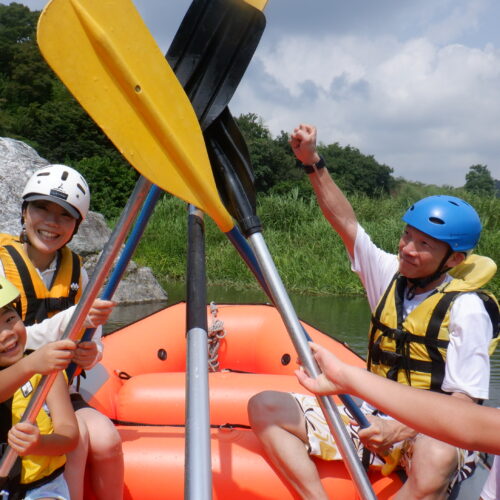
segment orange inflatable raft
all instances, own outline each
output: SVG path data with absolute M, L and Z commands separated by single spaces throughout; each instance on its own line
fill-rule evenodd
M 185 374 L 186 359 L 185 303 L 178 303 L 104 337 L 104 356 L 102 362 L 91 370 L 82 384 L 81 392 L 90 404 L 114 420 L 122 437 L 125 462 L 125 499 L 159 500 L 184 498 Z M 295 351 L 280 317 L 274 307 L 266 305 L 217 305 L 217 318 L 223 337 L 218 340 L 218 371 L 209 373 L 213 498 L 221 500 L 234 499 L 279 499 L 296 498 L 284 481 L 263 456 L 261 448 L 249 426 L 246 408 L 248 399 L 254 394 L 267 389 L 304 392 L 293 373 L 297 367 Z M 342 462 L 317 461 L 323 483 L 332 498 L 347 500 L 358 498 L 355 488 Z M 352 364 L 363 365 L 363 360 L 344 345 L 304 323 L 305 328 L 314 341 L 327 347 L 342 359 Z M 390 499 L 401 485 L 395 474 L 385 478 L 375 471 L 370 471 L 370 479 L 378 499 Z M 85 498 L 93 499 L 91 488 L 86 488 Z M 213 314 L 207 309 L 209 327 L 212 323 Z

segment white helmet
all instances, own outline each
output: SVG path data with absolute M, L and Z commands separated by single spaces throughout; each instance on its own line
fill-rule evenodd
M 47 200 L 58 204 L 70 213 L 73 217 L 79 221 L 85 219 L 89 208 L 90 200 L 90 191 L 87 183 L 83 177 L 73 168 L 63 165 L 55 164 L 37 170 L 28 181 L 21 196 L 25 202 L 40 200 Z

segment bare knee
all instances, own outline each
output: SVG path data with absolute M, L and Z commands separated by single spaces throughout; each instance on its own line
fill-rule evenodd
M 447 444 L 425 436 L 419 436 L 419 441 L 415 447 L 411 465 L 410 476 L 411 483 L 416 492 L 420 492 L 422 496 L 433 494 L 444 494 L 455 470 L 457 466 L 457 450 L 452 446 Z
M 93 436 L 91 440 L 91 447 L 92 455 L 94 460 L 101 460 L 114 459 L 122 456 L 122 442 L 119 434 L 115 427 L 112 424 L 100 429 L 99 433 Z
M 269 427 L 276 426 L 281 427 L 295 433 L 295 429 L 299 426 L 303 427 L 303 416 L 297 403 L 291 394 L 277 391 L 264 391 L 253 396 L 248 403 L 248 413 L 251 426 L 257 432 Z
M 89 452 L 92 456 L 92 460 L 103 460 L 122 456 L 122 441 L 119 433 L 111 421 L 105 416 L 95 410 L 85 409 L 86 413 L 84 419 L 88 430 Z

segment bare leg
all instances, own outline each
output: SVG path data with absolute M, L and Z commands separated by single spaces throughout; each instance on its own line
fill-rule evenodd
M 249 402 L 248 407 L 249 418 L 252 428 L 262 445 L 268 458 L 289 482 L 302 499 L 319 500 L 327 500 L 328 497 L 321 483 L 317 469 L 306 450 L 307 437 L 304 417 L 296 401 L 290 394 L 273 391 L 265 391 L 252 397 Z
M 91 484 L 97 499 L 102 500 L 122 500 L 123 496 L 124 474 L 124 465 L 121 439 L 119 434 L 111 421 L 107 417 L 96 410 L 91 408 L 82 408 L 75 413 L 81 416 L 85 421 L 88 431 L 89 440 L 88 453 L 88 462 Z
M 410 469 L 407 480 L 396 496 L 396 500 L 443 500 L 447 498 L 447 488 L 453 473 L 456 469 L 458 460 L 456 448 L 452 446 L 424 435 L 418 435 L 414 446 L 414 450 Z
M 65 468 L 64 475 L 68 485 L 71 500 L 83 500 L 84 479 L 85 471 L 85 467 L 87 459 L 89 440 L 87 428 L 84 421 L 79 414 L 81 412 L 77 410 L 76 415 L 79 428 L 79 441 L 77 447 L 71 452 L 67 454 L 67 462 Z

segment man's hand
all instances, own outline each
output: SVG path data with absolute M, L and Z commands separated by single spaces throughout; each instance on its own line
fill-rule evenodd
M 75 342 L 69 339 L 59 340 L 60 341 L 51 342 L 43 346 L 31 353 L 28 357 L 34 372 L 44 375 L 48 374 L 54 371 L 59 371 L 65 369 L 74 357 L 76 346 Z
M 375 453 L 383 456 L 385 452 L 389 452 L 393 444 L 402 440 L 415 436 L 416 432 L 395 420 L 382 418 L 371 415 L 366 415 L 371 425 L 365 429 L 360 429 L 358 434 L 363 445 Z
M 316 149 L 316 136 L 317 132 L 315 126 L 304 124 L 300 124 L 292 133 L 289 141 L 292 149 L 297 159 L 305 165 L 311 165 L 317 163 L 320 159 Z

